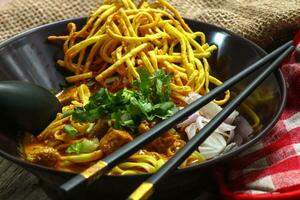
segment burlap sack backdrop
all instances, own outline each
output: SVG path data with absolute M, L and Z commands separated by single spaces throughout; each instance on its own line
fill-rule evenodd
M 300 0 L 171 0 L 171 3 L 178 8 L 183 16 L 189 18 L 196 19 L 214 24 L 226 28 L 247 38 L 255 42 L 259 45 L 265 48 L 270 48 L 292 37 L 294 33 L 300 26 Z M 98 5 L 102 1 L 92 0 L 11 0 L 0 8 L 0 42 L 27 29 L 51 22 L 74 17 L 85 16 Z

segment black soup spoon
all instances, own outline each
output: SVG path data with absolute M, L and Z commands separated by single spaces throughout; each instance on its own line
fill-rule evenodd
M 18 81 L 0 81 L 0 116 L 13 124 L 17 125 L 20 129 L 24 130 L 36 135 L 41 131 L 54 119 L 56 115 L 61 109 L 61 105 L 56 96 L 46 89 L 28 82 Z

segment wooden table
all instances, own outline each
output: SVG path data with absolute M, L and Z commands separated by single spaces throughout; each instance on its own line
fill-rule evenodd
M 38 184 L 38 180 L 31 174 L 12 163 L 0 157 L 0 199 L 3 200 L 50 200 L 41 189 Z

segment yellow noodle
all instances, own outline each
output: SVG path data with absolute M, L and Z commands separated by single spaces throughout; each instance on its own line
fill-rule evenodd
M 112 75 L 115 71 L 117 67 L 118 67 L 125 62 L 127 61 L 125 60 L 133 56 L 134 56 L 139 52 L 144 49 L 150 44 L 146 43 L 144 44 L 142 44 L 137 47 L 133 49 L 119 60 L 117 61 L 107 69 L 100 74 L 96 77 L 96 80 L 100 82 L 101 81 L 105 78 Z
M 87 72 L 85 73 L 71 76 L 69 76 L 65 78 L 67 82 L 71 83 L 78 82 L 84 80 L 89 79 L 93 77 L 93 73 L 91 72 Z

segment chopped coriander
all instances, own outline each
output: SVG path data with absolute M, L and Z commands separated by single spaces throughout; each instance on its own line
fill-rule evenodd
M 68 117 L 68 116 L 73 114 L 74 112 L 74 110 L 68 110 L 62 113 L 62 115 L 63 113 L 62 118 Z
M 71 154 L 76 154 L 89 153 L 94 151 L 98 148 L 99 142 L 97 138 L 93 139 L 90 140 L 88 139 L 83 139 L 83 140 L 70 145 L 67 149 L 66 152 L 66 153 Z
M 64 131 L 71 136 L 76 136 L 78 132 L 77 129 L 70 124 L 66 124 L 64 127 Z
M 72 144 L 67 148 L 66 153 L 71 154 L 79 154 L 81 153 L 83 144 L 81 142 L 77 142 L 77 143 Z
M 72 114 L 73 119 L 80 122 L 93 122 L 98 119 L 108 118 L 113 127 L 117 129 L 126 129 L 135 132 L 139 124 L 143 120 L 147 120 L 149 121 L 166 119 L 178 111 L 177 107 L 170 99 L 171 89 L 170 85 L 171 79 L 171 75 L 166 74 L 164 70 L 159 70 L 152 76 L 148 73 L 146 69 L 139 69 L 140 80 L 134 80 L 132 91 L 127 89 L 126 88 L 115 93 L 109 92 L 106 88 L 102 88 L 92 96 L 90 98 L 88 104 L 83 107 L 76 108 Z

